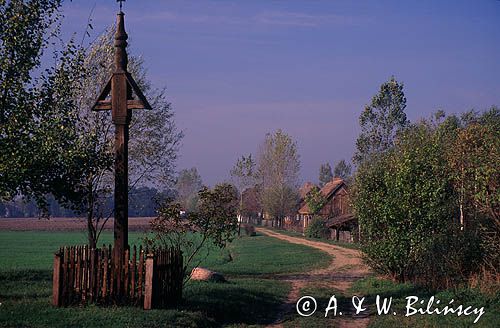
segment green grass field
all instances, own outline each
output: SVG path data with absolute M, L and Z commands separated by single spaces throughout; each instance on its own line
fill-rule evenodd
M 139 308 L 127 307 L 102 307 L 90 306 L 66 308 L 55 308 L 50 305 L 52 264 L 54 251 L 61 245 L 84 244 L 86 240 L 84 232 L 10 232 L 0 231 L 0 327 L 199 327 L 242 326 L 267 324 L 272 322 L 290 287 L 286 283 L 268 279 L 267 275 L 305 271 L 315 267 L 326 266 L 330 259 L 323 253 L 308 247 L 288 243 L 263 236 L 237 238 L 225 251 L 213 250 L 202 266 L 221 272 L 229 278 L 229 283 L 189 282 L 184 291 L 184 303 L 177 309 L 144 311 Z M 129 233 L 130 244 L 139 244 L 143 235 L 139 233 Z M 101 243 L 110 243 L 111 233 L 102 237 Z M 230 252 L 232 260 L 228 260 Z

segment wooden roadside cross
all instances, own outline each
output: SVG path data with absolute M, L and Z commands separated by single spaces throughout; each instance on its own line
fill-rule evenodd
M 115 169 L 114 210 L 114 245 L 113 260 L 115 267 L 117 295 L 121 295 L 123 288 L 122 270 L 123 266 L 125 251 L 128 247 L 128 155 L 129 127 L 133 109 L 151 109 L 151 107 L 135 81 L 127 70 L 128 60 L 126 49 L 128 36 L 125 31 L 124 20 L 124 14 L 121 10 L 122 0 L 117 0 L 120 4 L 120 11 L 117 15 L 117 26 L 115 40 L 114 70 L 110 79 L 104 87 L 92 108 L 93 111 L 111 110 L 113 122 L 115 126 L 115 159 L 114 163 Z

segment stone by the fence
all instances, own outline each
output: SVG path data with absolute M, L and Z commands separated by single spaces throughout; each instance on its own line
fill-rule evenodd
M 222 282 L 226 282 L 226 280 L 223 275 L 217 272 L 212 271 L 208 269 L 200 267 L 196 267 L 192 270 L 191 275 L 191 279 L 194 280 L 201 281 Z

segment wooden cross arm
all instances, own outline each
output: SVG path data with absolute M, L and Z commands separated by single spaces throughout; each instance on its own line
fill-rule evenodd
M 138 99 L 127 99 L 127 109 L 153 109 L 149 103 L 137 84 L 130 74 L 127 72 L 125 76 L 129 88 L 134 92 Z M 111 93 L 112 84 L 111 82 L 113 77 L 112 76 L 101 91 L 92 109 L 94 111 L 100 111 L 111 110 L 111 102 L 108 97 Z
M 96 102 L 96 103 L 92 109 L 94 111 L 102 111 L 111 110 L 111 101 L 105 100 L 101 100 Z M 150 109 L 146 107 L 145 107 L 141 101 L 139 100 L 127 100 L 127 109 Z

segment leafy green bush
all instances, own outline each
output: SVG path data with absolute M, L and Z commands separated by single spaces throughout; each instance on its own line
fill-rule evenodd
M 326 227 L 324 218 L 319 217 L 314 217 L 308 226 L 305 231 L 305 236 L 309 238 L 315 238 L 319 239 L 323 238 L 327 238 L 327 237 L 329 233 L 329 229 Z
M 453 189 L 444 158 L 444 148 L 443 141 L 430 124 L 421 123 L 408 128 L 398 139 L 394 147 L 372 158 L 360 166 L 357 172 L 353 205 L 361 227 L 363 250 L 373 268 L 391 276 L 401 282 L 415 280 L 417 273 L 417 267 L 423 263 L 422 258 L 426 256 L 437 243 L 433 240 L 448 232 L 456 222 L 457 199 Z
M 484 262 L 485 257 L 492 253 L 487 251 L 484 234 L 478 228 L 479 215 L 473 212 L 469 212 L 463 190 L 456 188 L 456 175 L 460 173 L 465 164 L 454 170 L 449 164 L 449 146 L 456 134 L 457 126 L 424 121 L 407 128 L 399 134 L 392 148 L 373 156 L 359 167 L 354 190 L 353 205 L 361 226 L 363 249 L 369 263 L 373 268 L 402 282 L 410 281 L 419 283 L 433 289 L 447 288 L 457 286 L 467 282 L 473 274 L 478 272 Z M 476 185 L 472 185 L 467 192 L 473 192 Z

